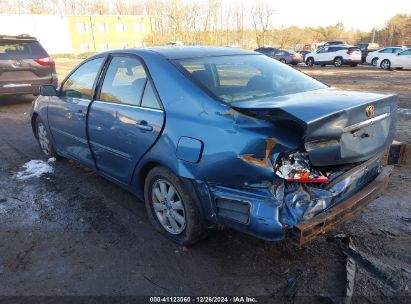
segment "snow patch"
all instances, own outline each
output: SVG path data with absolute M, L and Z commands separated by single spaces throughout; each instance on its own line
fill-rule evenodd
M 38 178 L 44 174 L 49 173 L 53 173 L 54 170 L 52 166 L 49 165 L 49 163 L 54 161 L 53 159 L 51 162 L 49 158 L 48 162 L 47 162 L 40 160 L 32 160 L 28 162 L 27 162 L 22 166 L 23 170 L 16 173 L 15 176 L 18 180 L 25 180 L 36 177 Z

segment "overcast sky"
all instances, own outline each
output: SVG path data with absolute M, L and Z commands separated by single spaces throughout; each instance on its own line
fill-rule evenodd
M 382 27 L 387 20 L 397 13 L 406 13 L 411 14 L 411 0 L 273 0 L 272 3 L 278 9 L 274 18 L 274 26 L 287 26 L 291 25 L 302 26 L 320 26 L 333 25 L 340 21 L 348 28 L 353 28 L 368 31 L 375 27 Z M 222 0 L 224 2 L 236 0 Z M 248 0 L 247 3 L 252 3 L 252 0 Z

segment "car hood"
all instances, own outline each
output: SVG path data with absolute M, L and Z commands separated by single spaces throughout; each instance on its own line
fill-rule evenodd
M 301 143 L 309 154 L 312 165 L 323 166 L 357 162 L 367 160 L 391 144 L 393 140 L 395 131 L 396 105 L 397 95 L 369 93 L 341 90 L 333 88 L 328 88 L 312 91 L 275 97 L 232 103 L 231 105 L 238 111 L 257 118 L 273 122 L 292 123 L 300 125 L 304 129 Z

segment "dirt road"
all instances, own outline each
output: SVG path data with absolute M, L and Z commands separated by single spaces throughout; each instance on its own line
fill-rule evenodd
M 367 208 L 364 212 L 335 231 L 303 247 L 298 247 L 288 242 L 269 243 L 231 230 L 212 230 L 208 238 L 193 247 L 178 247 L 154 231 L 148 222 L 143 204 L 130 194 L 74 162 L 63 159 L 53 163 L 54 173 L 21 181 L 14 176 L 28 160 L 43 159 L 28 122 L 31 98 L 12 98 L 0 99 L 0 253 L 0 295 L 244 295 L 263 296 L 266 301 L 307 295 L 321 297 L 324 303 L 339 302 L 346 294 L 346 257 L 343 242 L 349 238 L 369 263 L 358 263 L 354 294 L 378 303 L 397 302 L 406 303 L 410 296 L 411 268 L 411 208 L 410 167 L 397 167 L 387 192 Z M 367 68 L 351 69 L 318 68 L 310 69 L 300 67 L 303 71 L 329 84 L 343 87 L 400 92 L 402 108 L 411 108 L 411 71 L 377 72 Z M 411 116 L 402 114 L 399 118 L 398 138 L 411 143 Z M 364 298 L 353 298 L 353 302 L 363 302 Z M 393 295 L 402 297 L 392 298 L 380 298 Z

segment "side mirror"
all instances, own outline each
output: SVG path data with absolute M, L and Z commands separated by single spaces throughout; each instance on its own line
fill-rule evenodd
M 40 88 L 40 95 L 45 96 L 57 96 L 57 92 L 56 88 L 52 85 L 41 85 Z

